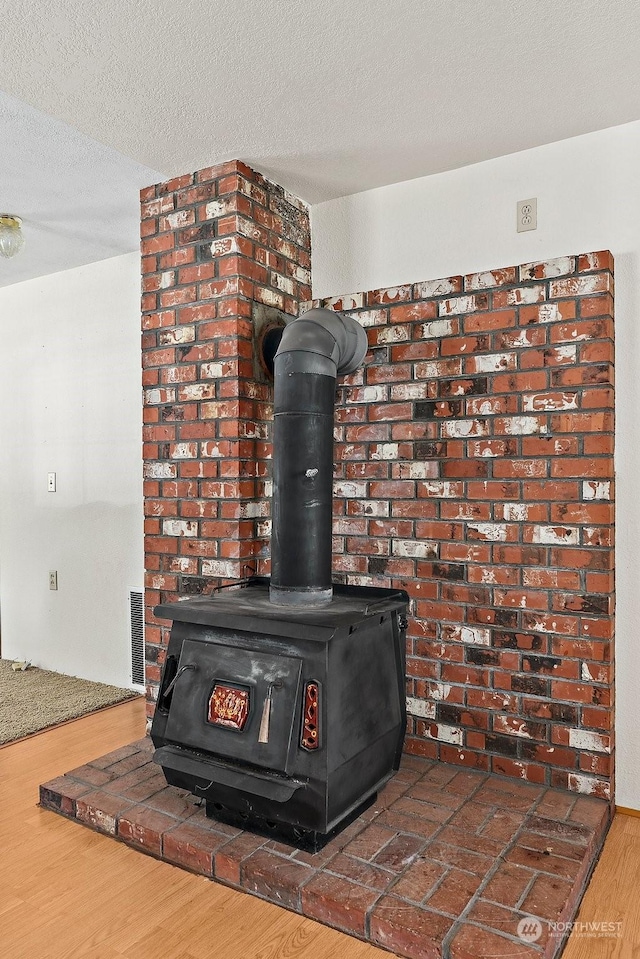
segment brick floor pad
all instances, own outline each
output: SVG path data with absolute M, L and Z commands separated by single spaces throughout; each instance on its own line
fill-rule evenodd
M 604 839 L 611 808 L 602 800 L 409 756 L 373 806 L 315 856 L 208 819 L 195 797 L 167 785 L 159 767 L 151 762 L 152 743 L 146 738 L 76 769 L 40 787 L 41 805 L 164 860 L 273 902 L 410 959 L 482 959 L 487 956 L 526 959 L 557 956 L 563 945 L 562 934 L 553 928 L 572 919 Z

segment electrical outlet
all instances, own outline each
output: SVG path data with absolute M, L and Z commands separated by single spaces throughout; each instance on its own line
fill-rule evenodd
M 49 590 L 58 590 L 58 584 L 57 571 L 49 571 Z
M 531 198 L 517 202 L 517 232 L 523 232 L 537 229 L 537 198 Z
M 48 472 L 47 477 L 47 491 L 52 492 L 56 491 L 56 472 Z

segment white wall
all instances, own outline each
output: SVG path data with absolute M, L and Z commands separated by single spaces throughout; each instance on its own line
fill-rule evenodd
M 143 583 L 139 270 L 139 256 L 134 253 L 0 289 L 0 327 L 2 334 L 0 389 L 0 610 L 2 658 L 27 659 L 44 668 L 123 686 L 131 686 L 128 592 Z M 48 589 L 48 570 L 58 570 L 59 591 Z M 47 472 L 57 472 L 57 493 L 47 492 Z
M 615 254 L 616 288 L 617 468 L 617 671 L 617 804 L 640 809 L 640 726 L 636 707 L 640 696 L 640 444 L 637 433 L 640 410 L 640 311 L 640 121 L 446 173 L 419 179 L 323 203 L 312 208 L 313 266 L 313 297 L 333 296 L 500 267 L 563 255 L 609 249 Z M 516 234 L 516 200 L 538 198 L 538 230 Z

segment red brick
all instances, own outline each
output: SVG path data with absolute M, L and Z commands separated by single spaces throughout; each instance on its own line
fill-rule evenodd
M 303 864 L 294 862 L 263 849 L 258 849 L 243 861 L 241 869 L 242 883 L 244 887 L 269 898 L 275 897 L 278 902 L 294 910 L 300 910 L 300 900 L 301 888 L 314 874 L 314 870 Z M 377 897 L 377 893 L 370 893 L 373 902 Z M 336 879 L 336 882 L 348 882 Z M 357 891 L 361 887 L 353 886 Z
M 379 897 L 379 892 L 364 887 L 347 879 L 327 874 L 321 874 L 311 879 L 302 890 L 302 908 L 305 915 L 362 938 L 366 938 L 366 918 L 368 912 Z
M 494 959 L 537 959 L 540 955 L 540 951 L 535 947 L 513 938 L 507 938 L 474 924 L 464 923 L 457 931 L 449 946 L 450 959 L 476 959 L 480 956 L 490 956 Z
M 452 921 L 430 910 L 412 906 L 395 896 L 385 896 L 376 905 L 370 917 L 370 933 L 371 941 L 393 952 L 416 959 L 440 959 L 442 942 L 452 925 Z

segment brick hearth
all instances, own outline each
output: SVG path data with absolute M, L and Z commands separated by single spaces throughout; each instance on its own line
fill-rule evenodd
M 572 919 L 608 828 L 610 805 L 603 800 L 409 755 L 373 806 L 315 856 L 208 819 L 195 797 L 167 785 L 159 767 L 151 761 L 152 743 L 144 738 L 40 786 L 41 805 L 166 861 L 267 900 L 410 959 L 477 959 L 505 956 L 521 959 L 557 956 L 565 935 L 552 926 Z M 526 917 L 536 917 L 541 923 L 541 936 L 533 944 L 517 937 L 518 922 Z

